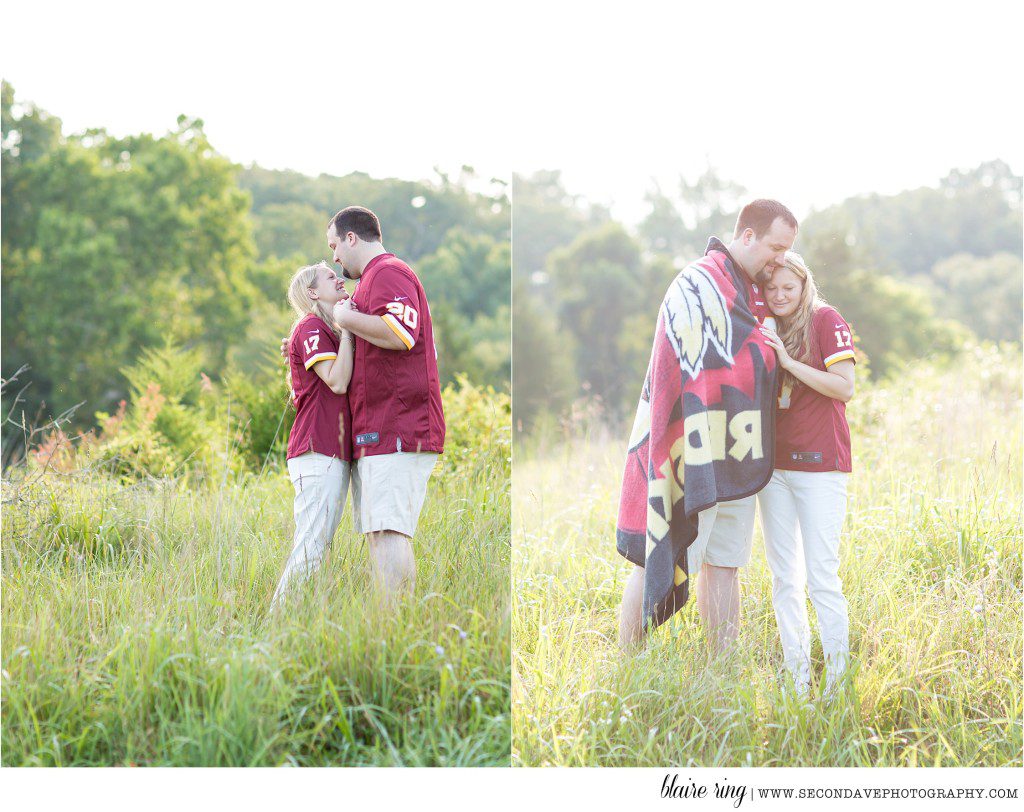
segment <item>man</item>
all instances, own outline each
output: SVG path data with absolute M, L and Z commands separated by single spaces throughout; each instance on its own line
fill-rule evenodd
M 619 551 L 636 565 L 626 582 L 620 614 L 620 643 L 626 647 L 642 639 L 649 622 L 660 623 L 686 600 L 688 576 L 699 572 L 697 608 L 715 652 L 727 651 L 737 638 L 739 623 L 739 568 L 747 563 L 751 552 L 756 493 L 771 474 L 771 452 L 764 454 L 762 425 L 771 441 L 774 398 L 774 356 L 756 327 L 768 314 L 761 288 L 774 269 L 782 266 L 796 238 L 798 223 L 788 208 L 774 200 L 756 200 L 741 209 L 731 242 L 727 246 L 715 237 L 710 239 L 705 258 L 687 267 L 672 284 L 663 304 L 648 377 L 630 444 L 617 533 Z M 673 421 L 658 438 L 652 439 L 652 371 L 659 371 L 663 380 L 677 379 L 668 407 L 662 406 L 662 423 Z M 660 580 L 662 593 L 654 596 L 645 566 L 672 546 L 675 572 Z M 655 457 L 654 444 L 661 448 L 663 457 Z
M 416 570 L 412 543 L 430 474 L 443 447 L 445 428 L 430 310 L 423 288 L 411 267 L 384 249 L 379 220 L 371 210 L 354 205 L 337 212 L 327 226 L 327 243 L 345 278 L 359 280 L 350 306 L 333 310 L 338 326 L 354 334 L 353 372 L 348 389 L 352 425 L 343 429 L 351 432 L 354 456 L 353 486 L 354 524 L 357 532 L 366 534 L 375 581 L 387 603 L 414 588 Z

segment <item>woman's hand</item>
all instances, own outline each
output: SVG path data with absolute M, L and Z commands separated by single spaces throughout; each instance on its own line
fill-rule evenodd
M 345 328 L 345 318 L 349 312 L 359 312 L 352 298 L 350 297 L 336 303 L 333 305 L 332 313 L 334 320 L 340 327 Z
M 760 328 L 761 333 L 765 336 L 766 343 L 774 349 L 777 355 L 779 364 L 782 369 L 788 370 L 792 364 L 793 360 L 786 349 L 784 344 L 775 330 L 770 327 L 762 325 Z

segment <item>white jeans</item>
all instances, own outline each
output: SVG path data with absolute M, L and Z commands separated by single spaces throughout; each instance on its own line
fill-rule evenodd
M 849 628 L 847 604 L 838 573 L 840 536 L 845 517 L 848 473 L 776 470 L 770 481 L 758 495 L 758 500 L 767 560 L 773 575 L 773 603 L 786 665 L 799 692 L 806 691 L 810 683 L 810 636 L 805 591 L 808 590 L 817 615 L 826 667 L 826 685 L 831 688 L 846 669 L 849 651 Z
M 290 587 L 298 580 L 304 579 L 319 567 L 340 522 L 350 478 L 349 463 L 340 459 L 316 453 L 308 453 L 288 460 L 288 470 L 295 492 L 294 502 L 295 532 L 293 547 L 271 602 L 272 608 L 278 605 Z

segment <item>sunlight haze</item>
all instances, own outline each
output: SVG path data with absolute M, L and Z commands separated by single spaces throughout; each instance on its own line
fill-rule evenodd
M 709 164 L 750 193 L 784 198 L 799 215 L 859 193 L 889 193 L 935 183 L 951 169 L 1001 157 L 1018 173 L 1024 165 L 1016 55 L 1020 13 L 991 2 L 971 3 L 969 15 L 928 7 L 868 2 L 842 11 L 820 4 L 778 3 L 680 11 L 655 3 L 633 3 L 630 14 L 595 14 L 591 5 L 522 3 L 502 8 L 459 3 L 424 6 L 403 2 L 375 3 L 361 21 L 348 6 L 311 2 L 289 3 L 287 14 L 260 6 L 243 14 L 215 4 L 183 2 L 159 17 L 140 17 L 134 4 L 72 5 L 20 6 L 8 11 L 2 72 L 17 93 L 63 119 L 67 133 L 102 125 L 115 134 L 171 130 L 179 113 L 201 117 L 213 146 L 236 162 L 315 175 L 364 171 L 376 177 L 430 178 L 435 165 L 452 174 L 468 164 L 483 178 L 559 168 L 570 191 L 612 206 L 614 215 L 634 223 L 646 212 L 642 197 L 655 177 L 670 192 L 681 173 L 692 180 Z

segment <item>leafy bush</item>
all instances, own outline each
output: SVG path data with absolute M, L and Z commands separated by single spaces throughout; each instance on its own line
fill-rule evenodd
M 229 370 L 217 386 L 201 371 L 199 354 L 170 344 L 143 353 L 136 365 L 124 372 L 133 389 L 131 401 L 123 401 L 116 415 L 97 413 L 98 427 L 75 442 L 58 430 L 48 436 L 30 454 L 31 466 L 66 471 L 92 466 L 101 467 L 121 479 L 130 480 L 186 474 L 191 478 L 255 472 L 283 463 L 288 435 L 295 417 L 279 363 L 272 359 L 254 371 Z M 488 386 L 477 386 L 462 375 L 442 392 L 448 430 L 441 469 L 447 474 L 503 476 L 508 481 L 511 469 L 511 397 Z
M 181 468 L 184 461 L 160 434 L 145 426 L 109 437 L 100 442 L 86 459 L 122 479 L 141 479 L 149 476 L 162 477 L 171 476 Z
M 463 376 L 457 376 L 457 382 L 446 387 L 442 393 L 447 428 L 444 453 L 442 459 L 444 473 L 470 474 L 484 471 L 501 472 L 507 482 L 511 474 L 511 399 L 508 394 L 497 392 L 491 387 L 474 385 Z
M 290 430 L 295 418 L 295 408 L 289 403 L 289 393 L 283 376 L 262 375 L 258 378 L 232 370 L 225 378 L 224 387 L 230 398 L 232 418 L 241 430 L 241 439 L 238 451 L 243 457 L 245 466 L 251 470 L 260 470 L 265 464 L 284 457 Z

